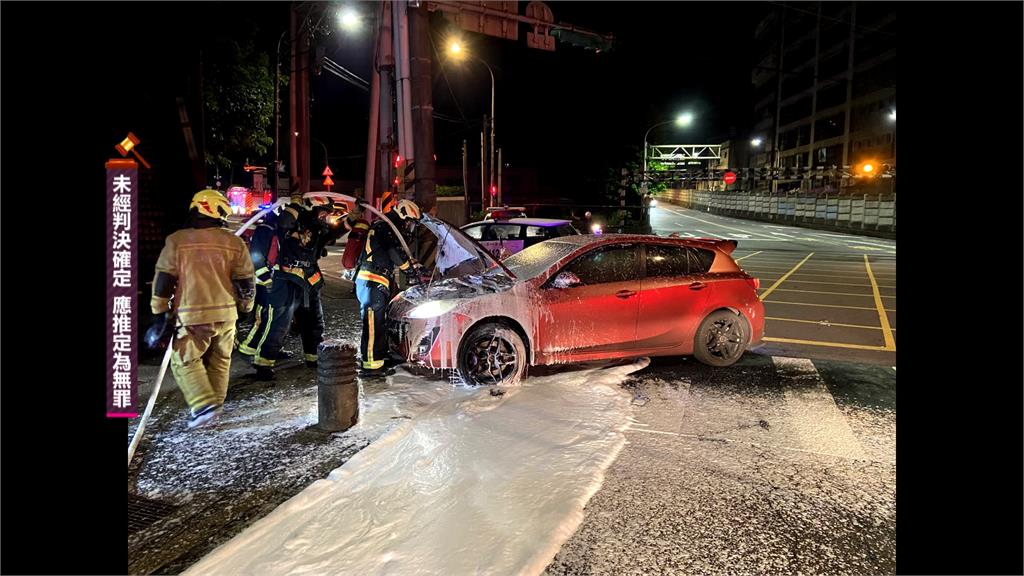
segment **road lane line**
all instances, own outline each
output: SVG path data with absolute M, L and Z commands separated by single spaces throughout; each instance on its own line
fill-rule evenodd
M 794 283 L 815 284 L 833 285 L 848 286 L 871 287 L 871 284 L 858 284 L 852 283 L 830 282 L 811 281 L 801 280 L 793 280 Z M 879 288 L 896 288 L 896 286 L 878 285 Z
M 777 240 L 772 238 L 767 234 L 745 230 L 728 226 L 711 221 L 705 220 L 691 216 L 666 208 L 670 212 L 677 214 L 677 215 L 695 220 L 712 225 L 727 229 L 746 234 L 755 234 L 768 237 L 770 239 Z
M 826 291 L 813 291 L 807 290 L 785 289 L 780 288 L 776 291 L 820 294 L 851 296 L 864 297 L 871 297 L 874 295 L 872 294 L 842 293 Z M 896 298 L 896 296 L 881 296 L 884 298 Z
M 879 319 L 883 332 L 886 348 L 895 352 L 895 341 L 893 337 L 887 315 L 881 297 L 876 281 L 869 262 L 868 256 L 864 254 L 864 261 L 868 276 L 872 286 L 875 303 L 879 315 Z
M 764 251 L 758 251 L 734 260 L 738 262 L 746 258 L 762 253 Z
M 813 363 L 809 359 L 777 357 L 772 356 L 776 374 L 783 377 L 785 382 L 784 395 L 787 410 L 791 417 L 785 424 L 792 424 L 804 448 L 814 452 L 834 454 L 857 460 L 866 459 L 865 451 L 856 437 L 845 416 L 840 410 Z
M 801 272 L 800 276 L 809 276 L 833 278 L 846 279 L 850 279 L 863 278 L 858 274 L 820 274 L 805 272 Z M 769 271 L 767 272 L 786 270 L 787 268 L 766 267 L 755 264 L 750 267 L 762 270 Z M 895 280 L 895 278 L 884 278 L 884 280 Z
M 805 323 L 818 325 L 826 327 L 844 327 L 862 329 L 881 330 L 881 327 L 850 324 L 830 322 L 830 321 L 792 319 L 788 318 L 772 317 L 767 317 L 766 315 L 765 320 Z
M 806 306 L 823 307 L 863 310 L 870 310 L 874 311 L 879 309 L 874 307 L 862 307 L 826 304 L 809 303 L 780 301 L 777 300 L 773 301 L 765 301 L 762 297 L 762 301 L 767 304 L 781 304 L 786 305 L 786 304 Z M 885 311 L 896 312 L 896 309 L 884 309 Z
M 820 341 L 796 339 L 768 337 L 761 339 L 765 342 L 772 342 L 796 344 L 825 347 L 842 348 L 861 350 L 878 351 L 887 352 L 888 350 L 883 346 L 879 346 L 851 344 L 836 342 Z
M 792 268 L 792 269 L 779 279 L 759 297 L 763 300 L 783 282 L 801 266 L 815 254 L 812 252 Z

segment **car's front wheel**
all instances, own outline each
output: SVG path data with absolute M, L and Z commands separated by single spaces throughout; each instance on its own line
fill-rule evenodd
M 470 385 L 516 385 L 526 376 L 527 360 L 526 348 L 521 337 L 516 331 L 498 323 L 486 323 L 472 329 L 464 339 L 461 346 L 458 365 L 461 376 Z
M 741 357 L 749 340 L 749 329 L 745 320 L 742 316 L 727 310 L 717 310 L 704 319 L 697 331 L 694 344 L 694 356 L 701 362 L 708 365 L 722 367 L 732 365 Z

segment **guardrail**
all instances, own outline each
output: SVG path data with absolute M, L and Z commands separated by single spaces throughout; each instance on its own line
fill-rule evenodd
M 689 208 L 705 210 L 719 214 L 757 220 L 774 221 L 821 228 L 856 231 L 888 236 L 896 233 L 896 195 L 873 195 L 829 194 L 819 195 L 783 194 L 771 195 L 760 193 L 753 193 L 680 189 L 669 189 L 659 194 L 658 198 Z

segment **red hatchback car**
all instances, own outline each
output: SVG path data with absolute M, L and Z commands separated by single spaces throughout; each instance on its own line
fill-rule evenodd
M 764 307 L 756 292 L 759 281 L 744 272 L 730 256 L 737 241 L 610 234 L 568 236 L 541 242 L 499 262 L 493 261 L 483 274 L 460 277 L 411 288 L 395 297 L 389 311 L 389 335 L 392 351 L 408 361 L 440 369 L 456 369 L 469 384 L 511 384 L 525 377 L 528 366 L 641 356 L 693 355 L 703 363 L 725 367 L 737 361 L 745 350 L 760 343 L 764 329 Z

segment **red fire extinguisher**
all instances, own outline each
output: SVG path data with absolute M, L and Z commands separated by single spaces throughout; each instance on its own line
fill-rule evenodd
M 343 265 L 346 269 L 353 269 L 358 265 L 360 256 L 364 249 L 370 226 L 368 222 L 363 219 L 359 219 L 353 224 L 348 237 L 342 261 Z

